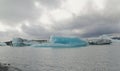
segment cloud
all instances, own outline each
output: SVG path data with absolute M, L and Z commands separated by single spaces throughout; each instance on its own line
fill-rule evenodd
M 120 29 L 119 30 L 120 23 L 119 19 L 120 19 L 119 9 L 116 7 L 120 6 L 118 5 L 119 3 L 116 5 L 115 6 L 111 4 L 112 5 L 109 5 L 109 1 L 105 1 L 108 3 L 105 5 L 104 6 L 104 10 L 98 11 L 91 6 L 92 7 L 88 6 L 91 4 L 87 4 L 87 7 L 85 8 L 89 8 L 87 10 L 88 12 L 86 14 L 80 15 L 75 16 L 66 21 L 67 20 L 58 23 L 58 22 L 54 25 L 53 26 L 54 29 L 58 31 L 56 32 L 62 33 L 60 32 L 64 32 L 64 34 L 68 33 L 69 36 L 70 35 L 74 35 L 74 34 L 78 36 L 89 37 L 94 36 L 98 36 L 104 34 L 120 33 L 119 31 Z M 74 32 L 71 31 L 73 30 L 82 31 L 80 32 L 78 33 L 80 34 L 77 34 Z M 108 8 L 112 6 L 114 8 L 110 8 L 110 9 Z M 69 32 L 70 32 L 72 33 L 69 34 Z M 110 3 L 112 3 L 111 1 Z
M 0 0 L 0 22 L 2 22 L 0 25 L 1 28 L 2 26 L 2 29 L 0 29 L 0 36 L 9 35 L 5 37 L 7 37 L 12 38 L 10 37 L 18 36 L 28 38 L 47 38 L 51 35 L 55 35 L 72 36 L 87 37 L 98 36 L 104 34 L 120 33 L 119 31 L 120 21 L 120 1 L 118 0 L 75 0 L 19 0 L 21 1 L 15 0 Z M 3 28 L 6 26 L 7 26 L 7 28 Z
M 59 8 L 61 6 L 62 2 L 66 1 L 64 0 L 35 0 L 38 2 L 43 6 L 44 6 L 48 9 L 52 9 Z
M 46 39 L 46 37 L 48 37 L 52 34 L 49 32 L 52 32 L 46 29 L 44 29 L 46 28 L 39 25 L 32 24 L 28 26 L 28 25 L 23 24 L 21 28 L 22 28 L 23 32 L 29 36 L 30 37 L 34 38 L 34 37 L 38 38 L 42 38 Z
M 38 9 L 35 9 L 33 0 L 0 0 L 0 21 L 3 21 L 11 24 L 25 20 L 25 19 L 30 20 L 34 19 L 41 13 L 36 10 Z

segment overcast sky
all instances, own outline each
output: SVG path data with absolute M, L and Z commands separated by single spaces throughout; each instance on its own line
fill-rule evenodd
M 98 36 L 104 34 L 106 34 L 119 33 L 120 27 L 120 0 L 0 0 L 0 40 L 6 40 L 10 39 L 14 37 L 21 37 L 31 39 L 42 39 L 49 38 L 50 35 L 71 36 L 86 37 Z

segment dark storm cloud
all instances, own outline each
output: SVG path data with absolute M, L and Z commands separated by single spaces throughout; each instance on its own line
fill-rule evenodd
M 72 19 L 72 21 L 62 22 L 59 23 L 55 25 L 53 25 L 53 27 L 57 32 L 61 31 L 62 33 L 62 31 L 65 33 L 63 34 L 68 33 L 63 31 L 69 30 L 70 31 L 71 31 L 75 29 L 81 30 L 83 29 L 85 30 L 83 34 L 82 35 L 80 34 L 76 36 L 80 36 L 87 37 L 92 36 L 96 36 L 104 34 L 119 33 L 120 23 L 119 19 L 120 20 L 119 16 L 120 16 L 119 14 L 116 16 L 109 15 L 106 13 L 102 15 L 98 13 L 92 13 L 94 14 L 90 14 L 79 16 L 77 16 Z M 75 32 L 71 32 L 72 36 L 74 33 Z
M 86 21 L 89 20 L 88 21 L 90 24 L 86 26 L 85 25 L 86 29 L 85 34 L 81 35 L 87 37 L 97 36 L 105 34 L 107 34 L 120 33 L 120 6 L 119 8 L 120 4 L 120 1 L 118 0 L 107 0 L 106 3 L 104 10 L 103 9 L 102 14 L 97 13 L 97 15 L 98 16 L 93 16 L 96 15 L 96 13 L 90 16 L 91 18 L 91 19 L 86 19 Z M 89 17 L 88 15 L 87 18 Z M 88 26 L 90 27 L 87 27 Z
M 85 37 L 89 37 L 98 36 L 105 34 L 109 34 L 120 33 L 119 29 L 120 31 L 119 25 L 120 27 L 120 25 L 116 24 L 110 24 L 112 25 L 108 24 L 104 25 L 106 24 L 99 24 L 95 26 L 94 25 L 91 27 L 89 28 L 88 26 L 85 32 L 86 33 L 81 36 Z M 107 23 L 106 21 L 105 23 Z
M 72 22 L 76 24 L 77 25 L 72 25 L 71 28 L 80 28 L 85 30 L 83 35 L 81 36 L 87 37 L 94 36 L 98 36 L 104 34 L 105 34 L 120 33 L 119 30 L 120 30 L 119 27 L 120 29 L 119 25 L 120 27 L 119 21 L 120 23 L 119 18 L 120 17 L 114 17 L 116 18 L 110 17 L 105 16 L 107 15 L 102 16 L 98 14 L 99 15 L 93 15 L 95 14 L 92 15 L 88 16 L 90 15 L 78 17 L 75 21 Z

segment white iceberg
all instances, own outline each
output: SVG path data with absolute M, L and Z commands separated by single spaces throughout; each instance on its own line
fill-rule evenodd
M 20 46 L 24 46 L 26 44 L 23 43 L 23 39 L 21 38 L 13 38 L 12 41 L 12 46 L 16 47 Z
M 107 35 L 103 35 L 97 38 L 93 38 L 88 40 L 88 43 L 91 45 L 102 45 L 111 44 L 112 42 L 111 38 Z
M 111 40 L 107 39 L 91 39 L 93 40 L 89 40 L 88 43 L 91 45 L 102 45 L 111 44 L 113 42 Z
M 40 44 L 46 42 L 46 40 L 30 40 L 19 38 L 13 38 L 11 42 L 12 42 L 12 46 L 15 47 L 28 46 L 30 46 L 36 44 Z
M 108 34 L 100 36 L 100 38 L 111 40 L 112 44 L 119 44 L 120 42 L 120 35 L 118 34 L 109 34 L 107 35 Z
M 6 43 L 2 42 L 0 42 L 0 46 L 7 46 Z

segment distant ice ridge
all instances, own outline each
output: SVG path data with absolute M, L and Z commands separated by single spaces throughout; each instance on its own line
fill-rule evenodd
M 49 42 L 40 44 L 33 44 L 32 47 L 75 47 L 86 46 L 88 43 L 85 41 L 77 37 L 67 37 L 55 36 L 51 36 Z

